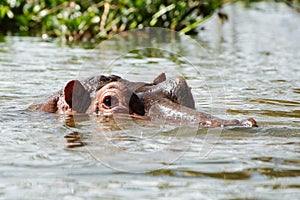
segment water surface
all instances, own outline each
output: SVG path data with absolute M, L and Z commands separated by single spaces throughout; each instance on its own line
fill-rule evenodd
M 199 45 L 194 45 L 193 41 L 178 38 L 174 44 L 169 39 L 151 40 L 151 44 L 140 46 L 137 40 L 122 41 L 122 47 L 112 40 L 105 43 L 97 49 L 86 49 L 75 46 L 71 47 L 30 37 L 6 37 L 4 43 L 0 43 L 0 134 L 0 199 L 75 199 L 95 199 L 99 198 L 116 199 L 140 198 L 152 199 L 300 199 L 300 103 L 299 99 L 300 51 L 300 14 L 283 4 L 257 3 L 248 8 L 241 4 L 230 5 L 224 8 L 230 19 L 222 27 L 215 16 L 203 25 L 204 29 L 195 39 Z M 118 120 L 118 126 L 124 129 L 97 133 L 98 129 L 113 128 L 106 124 L 98 125 L 93 119 L 86 121 L 76 117 L 74 122 L 63 116 L 36 112 L 32 113 L 24 111 L 29 105 L 62 88 L 69 79 L 79 79 L 101 73 L 115 73 L 135 81 L 151 81 L 155 75 L 165 70 L 170 77 L 179 74 L 184 75 L 193 89 L 197 108 L 228 119 L 253 117 L 259 122 L 260 128 L 197 129 L 189 126 L 178 127 L 161 124 L 150 125 L 131 121 L 124 123 Z M 162 49 L 145 48 L 158 43 Z M 124 49 L 133 49 L 125 54 Z

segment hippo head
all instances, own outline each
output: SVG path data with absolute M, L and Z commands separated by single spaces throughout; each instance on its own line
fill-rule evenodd
M 117 113 L 125 113 L 130 114 L 145 115 L 144 105 L 143 103 L 136 93 L 135 93 L 123 83 L 117 81 L 109 83 L 102 87 L 96 92 L 95 97 L 91 97 L 91 93 L 77 80 L 70 80 L 66 85 L 63 90 L 63 97 L 57 102 L 58 106 L 58 113 L 70 114 L 81 113 L 93 114 L 102 115 L 109 115 Z
M 117 113 L 144 115 L 145 114 L 144 105 L 140 98 L 129 88 L 124 84 L 120 82 L 111 82 L 98 90 L 87 112 L 88 113 L 94 113 L 98 115 L 111 115 Z

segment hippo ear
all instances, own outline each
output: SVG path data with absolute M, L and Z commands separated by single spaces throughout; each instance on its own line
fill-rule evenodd
M 144 105 L 140 98 L 134 93 L 132 93 L 132 95 L 129 101 L 129 111 L 131 114 L 134 113 L 142 116 L 146 114 L 145 113 Z
M 153 85 L 154 83 L 155 85 L 160 83 L 166 81 L 166 77 L 165 73 L 163 73 L 159 74 L 153 81 Z
M 91 102 L 90 94 L 83 86 L 78 80 L 72 80 L 68 82 L 64 88 L 64 98 L 66 102 L 72 110 L 73 110 L 80 113 L 84 113 L 87 109 L 89 106 Z

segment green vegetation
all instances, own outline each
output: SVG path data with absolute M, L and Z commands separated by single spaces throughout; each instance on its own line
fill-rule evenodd
M 221 6 L 223 2 L 222 0 L 153 0 L 106 0 L 102 1 L 90 0 L 79 1 L 79 0 L 72 1 L 58 0 L 0 0 L 0 24 L 2 34 L 8 34 L 39 35 L 43 35 L 51 37 L 60 37 L 67 41 L 81 41 L 95 39 L 97 40 L 106 38 L 116 33 L 126 30 L 147 27 L 162 27 L 187 33 L 193 33 L 198 24 L 213 14 L 215 10 Z
M 116 33 L 137 28 L 149 27 L 163 27 L 189 34 L 195 33 L 198 25 L 213 14 L 219 8 L 224 4 L 236 0 L 105 0 L 101 1 L 93 0 L 75 0 L 71 1 L 61 0 L 0 0 L 0 34 L 37 35 L 42 35 L 46 37 L 59 37 L 68 42 L 99 40 L 107 38 Z M 284 2 L 291 6 L 296 4 L 299 5 L 300 0 L 284 0 Z M 245 4 L 260 0 L 245 0 Z M 228 17 L 220 12 L 220 17 Z

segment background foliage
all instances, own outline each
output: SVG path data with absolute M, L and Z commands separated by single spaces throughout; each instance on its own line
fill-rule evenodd
M 92 0 L 75 0 L 71 1 L 61 0 L 0 0 L 0 28 L 2 34 L 42 35 L 48 37 L 60 37 L 67 41 L 79 41 L 95 39 L 103 39 L 108 37 L 113 34 L 126 30 L 151 26 L 168 28 L 186 33 L 194 33 L 198 25 L 210 16 L 225 3 L 230 2 L 230 0 L 106 0 L 102 1 Z M 292 6 L 294 2 L 299 2 L 299 0 L 287 0 Z
M 62 37 L 69 41 L 76 41 L 94 38 L 99 39 L 109 37 L 109 35 L 122 31 L 148 26 L 163 27 L 187 33 L 192 33 L 199 23 L 211 15 L 222 4 L 222 0 L 205 0 L 201 1 L 193 0 L 125 0 L 106 0 L 102 1 L 90 0 L 81 1 L 77 0 L 73 1 L 57 0 L 0 0 L 0 18 L 1 32 L 5 34 L 10 33 L 22 33 L 27 35 L 46 34 L 53 37 Z

